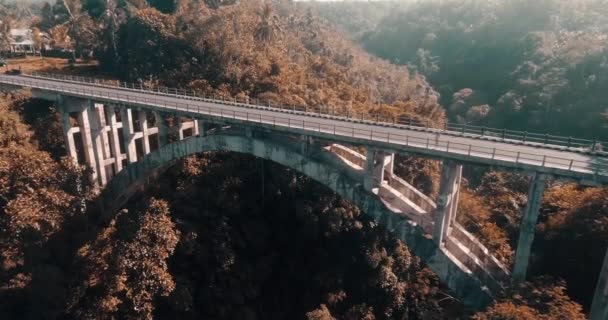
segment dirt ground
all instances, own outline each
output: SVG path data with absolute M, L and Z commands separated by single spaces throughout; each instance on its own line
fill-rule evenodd
M 25 57 L 27 58 L 11 59 L 7 59 L 8 66 L 3 67 L 4 71 L 11 69 L 21 69 L 22 72 L 35 72 L 33 71 L 46 72 L 60 74 L 66 74 L 82 76 L 89 76 L 99 78 L 112 79 L 112 77 L 105 75 L 99 70 L 97 62 L 93 60 L 89 61 L 77 60 L 76 64 L 71 68 L 67 59 L 63 58 L 37 57 Z

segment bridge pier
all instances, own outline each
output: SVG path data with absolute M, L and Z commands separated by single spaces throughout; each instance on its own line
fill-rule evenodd
M 369 147 L 366 154 L 366 162 L 364 182 L 364 186 L 366 190 L 371 191 L 380 187 L 380 186 L 384 181 L 385 173 L 387 170 L 390 176 L 393 172 L 394 162 L 394 154 L 375 150 Z
M 462 177 L 462 166 L 452 161 L 443 161 L 440 182 L 440 188 L 436 203 L 437 207 L 435 211 L 433 234 L 433 239 L 437 245 L 441 247 L 445 244 L 445 240 L 449 233 L 450 229 L 455 221 L 457 210 L 459 193 L 459 189 Z
M 512 284 L 518 284 L 525 281 L 529 260 L 532 245 L 541 202 L 548 177 L 544 174 L 535 173 L 531 180 L 528 195 L 528 199 L 521 223 L 520 228 L 520 232 L 513 271 L 512 278 Z
M 65 145 L 67 153 L 73 160 L 75 164 L 78 164 L 78 156 L 75 143 L 74 136 L 75 133 L 80 132 L 80 127 L 73 127 L 70 120 L 70 115 L 63 101 L 59 101 L 58 108 L 60 113 L 62 126 L 64 135 Z
M 61 113 L 63 129 L 67 144 L 66 148 L 73 159 L 75 163 L 79 163 L 78 158 L 78 153 L 76 147 L 76 142 L 73 134 L 80 133 L 84 156 L 85 163 L 91 172 L 89 177 L 92 183 L 97 184 L 99 173 L 96 158 L 97 160 L 94 142 L 92 134 L 89 109 L 92 105 L 91 101 L 78 98 L 66 97 L 60 97 L 59 102 L 59 108 Z M 77 113 L 77 127 L 73 127 L 70 120 L 70 113 Z
M 608 320 L 608 248 L 607 252 L 604 258 L 603 265 L 600 271 L 593 299 L 589 316 L 590 316 L 590 320 Z
M 156 125 L 158 129 L 158 140 L 159 148 L 169 143 L 168 134 L 169 136 L 169 129 L 167 126 L 165 119 L 161 116 L 159 112 L 155 111 L 153 112 L 155 119 Z
M 106 170 L 106 159 L 111 160 L 111 156 L 109 154 L 109 144 L 107 140 L 104 111 L 103 113 L 104 104 L 91 103 L 92 110 L 90 122 L 91 128 L 91 135 L 93 138 L 94 151 L 98 174 L 98 182 L 101 187 L 105 186 L 109 180 Z
M 198 122 L 197 120 L 185 121 L 182 122 L 181 119 L 178 119 L 179 125 L 178 129 L 179 135 L 179 140 L 183 140 L 185 138 L 199 135 L 199 129 Z M 185 132 L 190 129 L 192 134 L 186 137 Z
M 128 108 L 92 102 L 84 99 L 60 97 L 58 101 L 59 108 L 66 146 L 68 153 L 75 163 L 80 163 L 84 162 L 91 171 L 90 180 L 97 186 L 104 187 L 112 178 L 124 168 L 123 160 L 127 159 L 128 163 L 135 163 L 143 156 L 153 151 L 150 142 L 153 137 L 158 135 L 158 146 L 160 147 L 163 141 L 167 144 L 167 128 L 162 118 L 156 114 L 156 126 L 151 126 L 147 112 L 143 110 L 136 111 L 137 115 L 133 115 L 133 110 Z M 79 153 L 77 141 L 74 136 L 77 132 L 81 135 L 83 153 Z M 79 161 L 79 154 L 84 156 L 84 161 Z M 76 118 L 77 125 L 74 127 L 72 118 Z M 123 141 L 121 141 L 119 130 L 122 129 Z M 121 150 L 124 145 L 125 153 Z M 141 142 L 139 150 L 137 144 Z M 191 127 L 197 128 L 198 124 Z M 133 118 L 137 118 L 136 123 Z
M 114 163 L 114 170 L 117 175 L 123 168 L 123 160 L 126 159 L 126 155 L 124 155 L 121 149 L 121 144 L 120 137 L 118 131 L 119 129 L 123 128 L 123 123 L 118 121 L 117 111 L 120 112 L 115 107 L 111 105 L 107 105 L 105 109 L 107 119 L 110 121 L 109 125 L 110 129 L 109 134 L 115 160 Z
M 137 162 L 137 151 L 135 141 L 135 134 L 134 130 L 132 110 L 128 108 L 120 108 L 121 115 L 121 119 L 123 131 L 124 144 L 128 162 L 129 164 Z

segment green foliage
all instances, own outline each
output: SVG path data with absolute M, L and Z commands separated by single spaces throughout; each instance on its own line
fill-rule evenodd
M 365 48 L 380 56 L 399 63 L 409 65 L 425 75 L 442 94 L 444 105 L 451 105 L 450 96 L 467 87 L 485 98 L 460 110 L 450 110 L 450 118 L 457 121 L 468 121 L 494 126 L 533 131 L 552 132 L 564 135 L 591 137 L 607 136 L 608 132 L 600 114 L 605 112 L 606 91 L 601 89 L 608 84 L 607 44 L 608 30 L 608 12 L 604 0 L 481 1 L 451 0 L 447 1 L 425 1 L 402 6 L 401 10 L 395 10 L 362 38 Z M 466 117 L 470 107 L 488 105 L 491 111 L 483 117 Z

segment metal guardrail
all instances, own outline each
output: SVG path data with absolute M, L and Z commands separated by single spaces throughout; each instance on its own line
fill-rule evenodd
M 241 100 L 224 96 L 207 95 L 198 91 L 164 87 L 149 87 L 139 84 L 85 77 L 36 72 L 26 74 L 34 77 L 111 87 L 166 96 L 181 97 L 191 100 L 209 101 L 210 100 L 220 103 L 227 101 L 286 110 L 309 112 L 331 116 L 340 116 L 348 118 L 374 122 L 435 130 L 442 130 L 442 133 L 467 137 L 475 136 L 498 141 L 528 144 L 536 144 L 552 148 L 559 148 L 581 153 L 589 153 L 608 157 L 608 142 L 604 141 L 584 139 L 579 138 L 529 132 L 453 123 L 446 122 L 442 128 L 435 128 L 431 121 L 423 122 L 404 116 L 395 117 L 377 114 L 358 113 L 348 109 L 323 106 L 318 107 L 273 105 L 269 102 L 262 103 L 259 99 L 246 98 Z
M 30 87 L 62 93 L 80 95 L 85 97 L 106 99 L 118 104 L 136 104 L 161 108 L 177 111 L 250 122 L 276 127 L 283 127 L 310 132 L 315 132 L 356 139 L 360 141 L 386 143 L 456 154 L 470 158 L 510 162 L 516 164 L 522 164 L 545 168 L 551 168 L 574 172 L 608 177 L 608 163 L 596 163 L 571 159 L 560 158 L 538 154 L 527 153 L 479 146 L 473 144 L 457 143 L 429 138 L 421 138 L 406 134 L 398 134 L 376 130 L 369 130 L 356 127 L 352 120 L 341 125 L 334 123 L 330 124 L 313 121 L 299 120 L 295 121 L 291 118 L 274 115 L 270 116 L 248 111 L 245 108 L 252 108 L 264 111 L 277 111 L 267 107 L 250 105 L 229 101 L 221 101 L 208 99 L 204 101 L 220 104 L 244 107 L 243 112 L 230 111 L 222 108 L 190 104 L 185 101 L 177 103 L 166 100 L 85 88 L 76 88 L 65 85 L 51 84 L 43 84 L 35 80 L 10 79 L 4 78 L 0 82 L 13 85 Z M 378 125 L 379 130 L 387 127 Z M 598 158 L 588 158 L 593 160 Z

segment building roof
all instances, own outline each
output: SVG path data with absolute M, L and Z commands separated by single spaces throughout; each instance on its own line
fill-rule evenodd
M 13 37 L 31 37 L 32 31 L 31 29 L 23 28 L 15 28 L 10 30 L 10 35 Z

